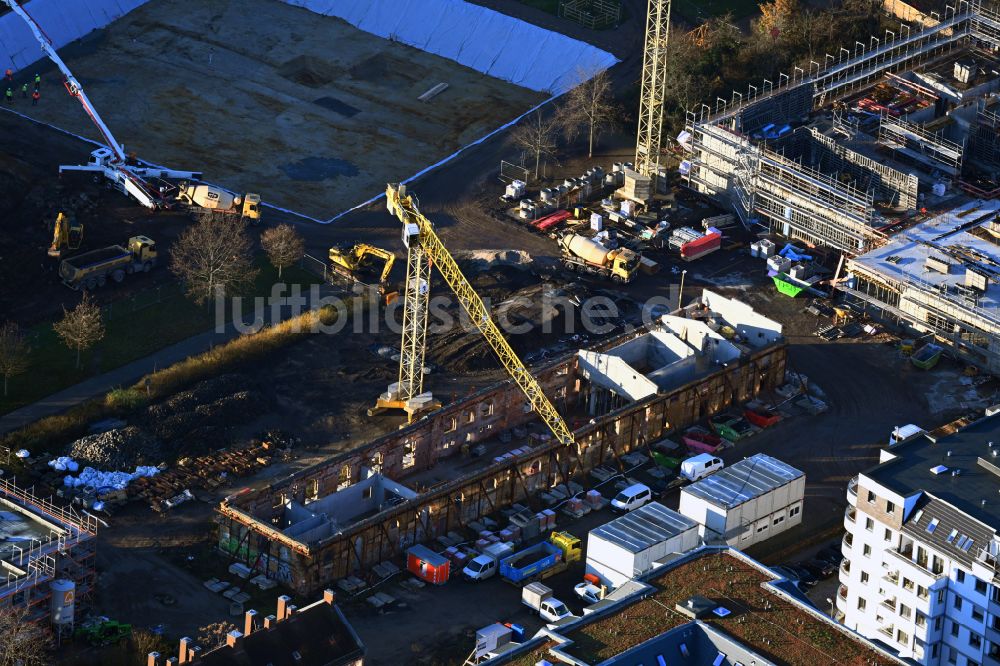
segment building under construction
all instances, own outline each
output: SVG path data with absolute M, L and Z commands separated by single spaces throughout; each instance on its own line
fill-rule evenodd
M 366 572 L 416 543 L 430 541 L 517 503 L 537 511 L 544 507 L 537 495 L 574 479 L 581 480 L 595 467 L 608 464 L 622 470 L 621 455 L 646 447 L 688 426 L 775 389 L 785 382 L 786 348 L 780 325 L 759 315 L 746 305 L 706 291 L 700 301 L 653 325 L 568 356 L 532 373 L 573 430 L 574 441 L 568 445 L 556 440 L 542 424 L 513 380 L 499 383 L 435 411 L 407 427 L 258 490 L 248 491 L 227 498 L 219 508 L 219 548 L 236 560 L 303 593 L 311 593 L 345 576 Z
M 689 113 L 686 129 L 677 139 L 688 155 L 680 168 L 689 187 L 735 209 L 747 225 L 758 223 L 781 235 L 856 255 L 881 245 L 896 222 L 921 207 L 921 200 L 944 194 L 949 187 L 996 194 L 992 179 L 1000 172 L 996 115 L 988 98 L 997 90 L 1000 77 L 995 52 L 1000 46 L 1000 15 L 976 1 L 962 2 L 911 27 L 907 24 L 841 50 L 792 73 L 733 94 Z
M 1000 202 L 976 200 L 901 232 L 885 245 L 848 261 L 849 280 L 841 287 L 847 296 L 878 316 L 916 332 L 932 334 L 940 341 L 947 342 L 955 355 L 994 374 L 1000 373 L 1000 311 L 997 282 L 1000 277 Z
M 94 591 L 97 520 L 91 516 L 82 515 L 69 508 L 59 507 L 47 500 L 35 496 L 31 490 L 18 488 L 14 482 L 0 479 L 0 560 L 6 579 L 0 586 L 0 605 L 27 609 L 27 617 L 34 620 L 49 618 L 57 626 L 73 626 L 75 605 L 86 604 Z

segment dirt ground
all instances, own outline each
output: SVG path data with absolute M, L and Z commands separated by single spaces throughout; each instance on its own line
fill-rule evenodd
M 385 182 L 403 179 L 514 118 L 544 98 L 539 94 L 484 75 L 448 60 L 364 33 L 341 21 L 272 0 L 153 0 L 106 28 L 65 49 L 63 57 L 125 149 L 157 164 L 203 172 L 206 179 L 239 191 L 260 192 L 266 202 L 323 220 L 383 191 Z M 57 71 L 45 75 L 42 104 L 22 109 L 33 117 L 92 139 L 99 137 L 78 103 L 60 90 Z M 442 81 L 450 88 L 426 103 L 417 97 Z M 69 162 L 86 161 L 86 153 L 63 156 Z

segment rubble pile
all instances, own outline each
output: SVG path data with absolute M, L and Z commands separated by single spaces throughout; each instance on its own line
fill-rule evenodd
M 157 440 L 135 426 L 128 426 L 84 437 L 72 443 L 69 448 L 68 456 L 77 461 L 98 469 L 111 470 L 130 469 L 143 464 L 155 464 L 160 462 L 161 448 Z

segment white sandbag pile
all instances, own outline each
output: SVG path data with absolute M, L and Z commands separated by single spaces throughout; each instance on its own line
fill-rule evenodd
M 79 469 L 79 464 L 71 458 L 66 456 L 61 456 L 48 462 L 48 465 L 58 471 L 62 471 L 77 472 Z
M 90 487 L 96 490 L 104 488 L 112 488 L 116 490 L 124 490 L 132 480 L 143 477 L 153 477 L 161 471 L 156 467 L 148 466 L 138 466 L 133 473 L 119 471 L 107 472 L 98 471 L 90 467 L 85 467 L 78 477 L 67 475 L 64 479 L 64 485 L 71 488 L 79 488 Z

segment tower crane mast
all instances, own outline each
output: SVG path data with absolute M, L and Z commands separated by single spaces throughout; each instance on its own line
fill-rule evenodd
M 58 68 L 63 75 L 67 92 L 78 100 L 86 113 L 97 128 L 104 146 L 92 152 L 90 164 L 77 166 L 60 166 L 60 173 L 67 171 L 80 171 L 101 172 L 120 190 L 134 198 L 145 207 L 152 209 L 164 207 L 166 202 L 156 187 L 147 182 L 145 178 L 164 178 L 201 179 L 201 173 L 130 165 L 122 145 L 116 139 L 86 94 L 82 86 L 59 55 L 51 39 L 18 0 L 0 0 L 25 22 L 38 42 L 43 52 Z
M 537 413 L 558 441 L 569 446 L 576 440 L 569 428 L 492 319 L 486 307 L 437 234 L 430 220 L 420 213 L 415 195 L 406 193 L 405 185 L 389 184 L 386 191 L 387 209 L 403 223 L 403 240 L 408 250 L 408 265 L 404 307 L 404 321 L 400 367 L 399 401 L 404 403 L 422 393 L 429 294 L 430 267 L 435 267 L 457 298 L 472 322 L 484 337 L 506 370 L 525 396 L 533 410 Z
M 671 0 L 648 0 L 639 114 L 635 161 L 636 171 L 651 178 L 654 184 L 657 178 L 662 140 L 664 110 L 663 105 L 667 79 L 667 49 L 669 34 Z

